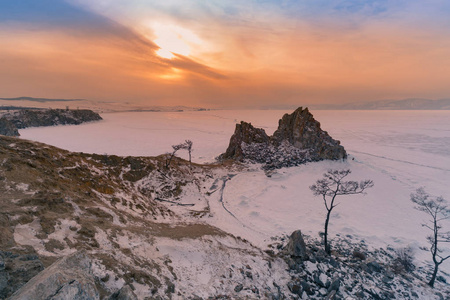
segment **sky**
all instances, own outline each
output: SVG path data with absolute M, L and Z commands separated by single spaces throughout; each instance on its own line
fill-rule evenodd
M 129 102 L 146 105 L 179 105 L 214 108 L 275 107 L 310 104 L 359 102 L 388 99 L 421 98 L 437 99 L 450 97 L 450 0 L 334 0 L 131 0 L 0 0 L 0 97 L 28 96 L 50 98 L 79 98 L 103 101 Z

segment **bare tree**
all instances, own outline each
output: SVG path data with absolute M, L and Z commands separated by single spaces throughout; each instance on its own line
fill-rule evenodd
M 170 158 L 166 159 L 166 168 L 168 168 L 169 167 L 172 160 L 178 150 L 183 149 L 188 151 L 189 155 L 189 163 L 191 163 L 191 154 L 193 150 L 192 148 L 193 144 L 194 143 L 190 140 L 186 140 L 184 141 L 186 142 L 175 145 L 172 145 L 173 151 L 170 153 L 166 153 L 170 156 L 168 157 Z
M 193 144 L 194 143 L 190 140 L 185 140 L 184 146 L 185 144 L 184 149 L 186 149 L 188 151 L 189 155 L 189 163 L 191 163 L 191 154 L 193 150 L 192 148 Z
M 166 160 L 166 168 L 168 168 L 169 167 L 172 160 L 178 150 L 183 149 L 185 145 L 182 143 L 183 144 L 172 145 L 173 150 L 172 153 L 168 154 L 170 155 L 168 160 Z
M 450 231 L 442 232 L 442 228 L 441 221 L 450 218 L 450 210 L 446 202 L 442 196 L 438 197 L 431 197 L 423 188 L 419 188 L 415 192 L 411 194 L 411 201 L 417 205 L 415 208 L 426 213 L 431 217 L 427 223 L 421 225 L 432 231 L 432 234 L 427 237 L 428 242 L 431 244 L 430 249 L 434 266 L 432 276 L 428 284 L 429 286 L 434 287 L 435 280 L 437 275 L 438 269 L 441 264 L 450 257 L 450 255 L 444 256 L 442 255 L 443 251 L 440 247 L 440 243 L 450 243 Z
M 337 196 L 359 194 L 363 194 L 366 189 L 373 187 L 373 180 L 364 180 L 359 182 L 355 181 L 344 181 L 343 179 L 351 173 L 351 170 L 347 169 L 345 170 L 329 170 L 324 174 L 322 179 L 318 179 L 314 185 L 310 186 L 310 188 L 315 196 L 322 196 L 327 213 L 325 222 L 324 243 L 325 250 L 327 254 L 331 254 L 331 248 L 328 242 L 328 230 L 329 222 L 332 210 L 339 204 L 335 202 Z

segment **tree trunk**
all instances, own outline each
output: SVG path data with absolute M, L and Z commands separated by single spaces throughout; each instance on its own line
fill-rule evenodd
M 328 210 L 326 219 L 325 224 L 324 241 L 325 252 L 329 255 L 331 254 L 331 248 L 328 242 L 328 226 L 331 213 L 331 209 L 329 210 Z
M 174 154 L 171 154 L 170 158 L 169 159 L 166 163 L 166 168 L 170 168 L 169 167 L 174 156 Z
M 433 273 L 431 278 L 428 284 L 430 287 L 434 287 L 435 280 L 437 275 L 439 264 L 435 263 L 435 265 Z
M 434 269 L 432 276 L 428 284 L 430 287 L 434 287 L 434 285 L 436 277 L 438 271 L 439 263 L 436 258 L 437 257 L 438 249 L 438 227 L 436 215 L 433 216 L 434 226 L 434 238 L 431 250 L 432 254 L 433 261 L 435 266 Z

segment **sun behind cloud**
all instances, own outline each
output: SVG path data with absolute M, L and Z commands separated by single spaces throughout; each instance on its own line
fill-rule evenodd
M 201 44 L 201 40 L 196 34 L 189 30 L 178 26 L 174 24 L 153 23 L 150 26 L 154 33 L 157 39 L 154 39 L 154 43 L 158 45 L 160 49 L 156 51 L 156 54 L 164 58 L 171 59 L 175 57 L 174 53 L 175 54 L 180 54 L 184 56 L 189 56 L 192 52 L 191 48 L 197 46 Z

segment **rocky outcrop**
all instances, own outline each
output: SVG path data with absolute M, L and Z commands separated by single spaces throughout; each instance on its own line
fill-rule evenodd
M 88 256 L 83 252 L 77 252 L 59 260 L 30 280 L 24 286 L 11 296 L 11 300 L 53 299 L 66 300 L 81 300 L 100 299 L 95 283 L 91 268 L 92 263 Z
M 243 149 L 242 144 L 261 144 L 266 146 L 269 145 L 269 141 L 270 139 L 263 129 L 256 128 L 250 123 L 245 122 L 241 120 L 241 123 L 236 125 L 235 131 L 230 140 L 229 146 L 226 151 L 223 155 L 223 158 L 230 158 L 240 160 L 246 157 L 245 151 Z
M 335 140 L 325 131 L 320 128 L 320 123 L 316 121 L 307 108 L 300 107 L 291 114 L 286 114 L 280 119 L 278 128 L 270 138 L 263 129 L 253 127 L 250 123 L 242 122 L 237 125 L 226 152 L 219 156 L 219 159 L 232 159 L 242 161 L 247 160 L 253 162 L 264 164 L 264 168 L 269 169 L 294 166 L 310 161 L 316 161 L 328 159 L 333 160 L 345 159 L 347 155 L 343 146 L 341 146 L 339 141 Z
M 33 277 L 44 269 L 43 263 L 39 259 L 37 255 L 33 254 L 19 254 L 6 251 L 0 251 L 0 299 L 5 299 L 12 294 L 12 293 L 20 288 Z
M 5 118 L 0 118 L 0 135 L 13 136 L 18 136 L 20 135 L 17 128 L 12 122 Z
M 335 140 L 325 131 L 320 128 L 320 123 L 314 119 L 313 115 L 309 112 L 308 108 L 303 109 L 300 107 L 291 114 L 286 114 L 280 119 L 278 129 L 273 133 L 272 140 L 275 145 L 280 145 L 284 142 L 287 141 L 296 148 L 309 150 L 311 156 L 320 160 L 325 159 L 333 160 L 346 158 L 346 152 L 343 146 L 341 146 L 339 141 Z
M 128 285 L 124 285 L 120 290 L 113 294 L 109 297 L 109 300 L 138 300 L 137 296 L 136 295 L 133 291 L 131 287 Z
M 39 109 L 20 109 L 22 110 L 9 111 L 3 115 L 0 121 L 0 134 L 11 136 L 19 136 L 17 129 L 21 129 L 31 127 L 53 126 L 58 125 L 76 125 L 87 122 L 102 120 L 99 114 L 89 110 Z

